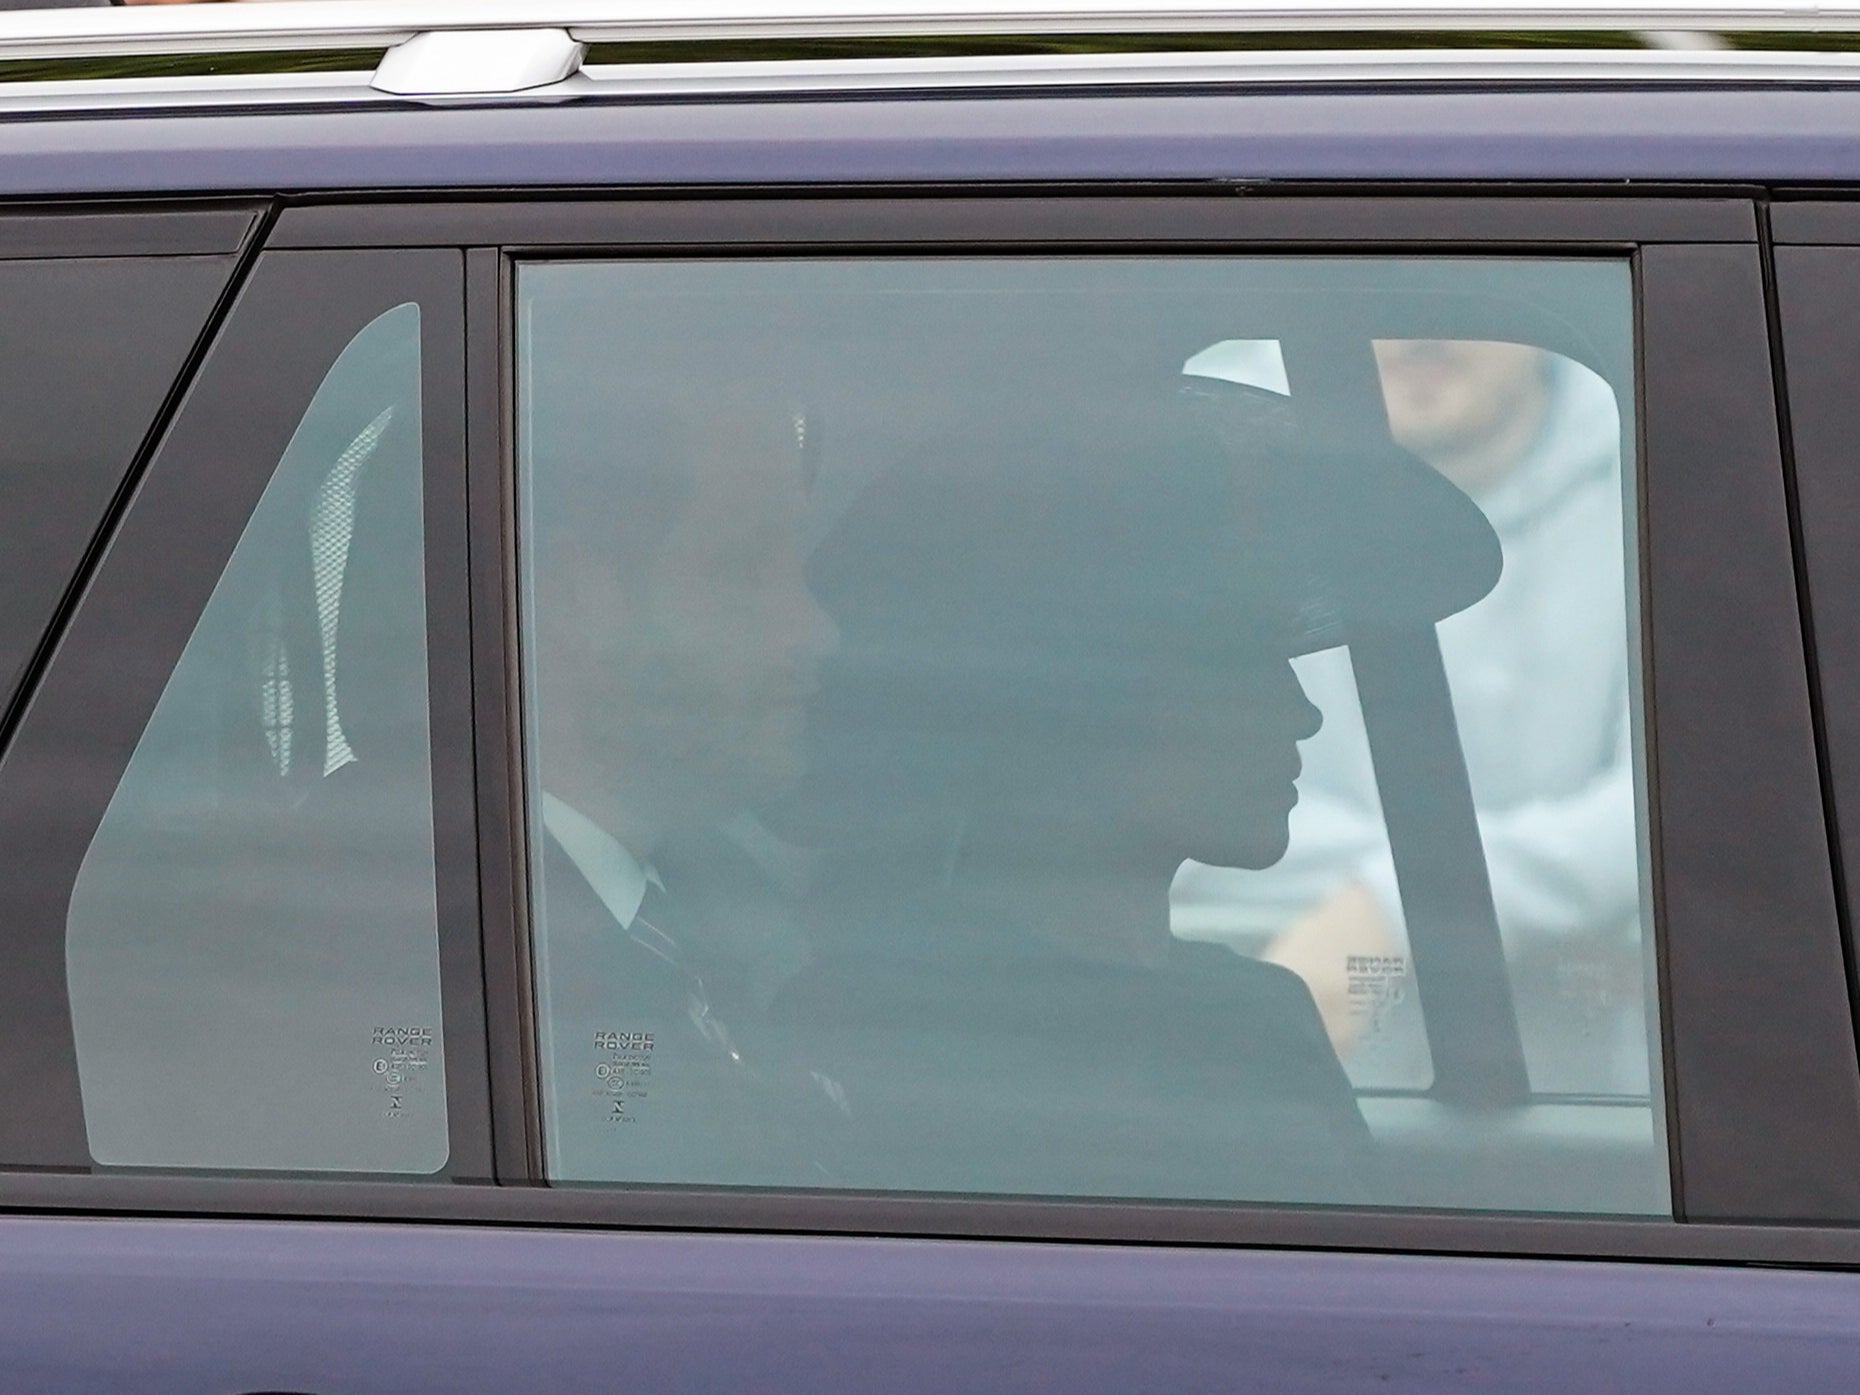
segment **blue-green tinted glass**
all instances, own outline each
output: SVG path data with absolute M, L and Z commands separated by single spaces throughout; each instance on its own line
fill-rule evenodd
M 548 1171 L 554 1179 L 1659 1213 L 1668 1208 L 1647 927 L 1633 598 L 1631 278 L 1626 264 L 1594 260 L 1088 257 L 532 264 L 518 274 L 518 468 L 533 921 Z
M 408 303 L 380 316 L 360 332 L 330 368 L 253 513 L 141 737 L 79 871 L 66 923 L 70 999 L 89 1148 L 97 1162 L 118 1166 L 429 1174 L 443 1167 L 448 1151 L 440 1017 L 422 546 L 419 307 Z

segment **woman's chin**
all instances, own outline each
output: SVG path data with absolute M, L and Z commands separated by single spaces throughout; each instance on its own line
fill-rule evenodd
M 1289 845 L 1289 832 L 1286 820 L 1281 818 L 1268 827 L 1231 833 L 1219 843 L 1186 854 L 1195 860 L 1213 866 L 1250 870 L 1260 870 L 1276 864 L 1285 854 Z

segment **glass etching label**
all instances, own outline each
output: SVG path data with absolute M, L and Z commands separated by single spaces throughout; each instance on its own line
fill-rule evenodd
M 395 1121 L 403 1121 L 419 1102 L 431 1062 L 436 1033 L 431 1027 L 377 1027 L 373 1030 L 372 1043 L 377 1051 L 371 1068 L 385 1099 L 383 1117 Z
M 596 1031 L 593 1040 L 595 1062 L 593 1069 L 594 1085 L 591 1092 L 603 1122 L 609 1125 L 638 1124 L 651 1093 L 652 1062 L 655 1043 L 654 1034 L 640 1031 Z

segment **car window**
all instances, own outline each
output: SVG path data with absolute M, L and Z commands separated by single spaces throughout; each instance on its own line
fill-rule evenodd
M 554 1180 L 1659 1212 L 1667 1208 L 1662 1123 L 1651 1070 L 1631 575 L 1631 282 L 1625 263 L 1431 259 L 906 259 L 527 264 L 517 277 L 519 529 L 531 874 L 546 1167 Z M 1613 1017 L 1571 1056 L 1533 1015 L 1558 994 Z M 1492 1042 L 1519 1059 L 1515 1083 L 1469 1088 Z M 1587 823 L 1560 809 L 1597 781 L 1608 787 Z M 1613 979 L 1594 988 L 1588 940 L 1604 943 Z
M 89 1151 L 96 1162 L 113 1166 L 431 1173 L 446 1163 L 447 1139 L 436 923 L 422 534 L 419 306 L 409 303 L 375 317 L 334 360 L 284 452 L 137 742 L 77 873 L 64 925 L 69 999 Z
M 231 255 L 0 261 L 0 360 L 0 418 L 9 424 L 0 442 L 0 517 L 7 520 L 6 544 L 0 556 L 0 702 L 10 697 L 125 475 L 234 267 Z

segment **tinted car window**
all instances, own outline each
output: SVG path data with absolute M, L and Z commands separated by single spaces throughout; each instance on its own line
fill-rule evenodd
M 123 258 L 0 261 L 0 417 L 8 424 L 0 443 L 0 517 L 7 520 L 6 544 L 0 551 L 0 700 L 10 696 L 142 441 L 233 270 L 232 257 Z
M 1004 259 L 527 266 L 519 276 L 518 423 L 532 869 L 547 1164 L 552 1178 L 968 1192 L 1659 1211 L 1664 1205 L 1661 1124 L 1646 1090 L 1644 1038 L 1606 1121 L 1529 1094 L 1506 1116 L 1534 1167 L 1486 1150 L 1483 1125 L 1425 1112 L 1435 1090 L 1425 1059 L 1347 1074 L 1350 975 L 1385 993 L 1408 974 L 1399 936 L 1442 906 L 1441 885 L 1484 887 L 1478 835 L 1460 852 L 1447 803 L 1406 824 L 1420 851 L 1377 882 L 1338 856 L 1326 868 L 1387 932 L 1380 952 L 1336 939 L 1346 1012 L 1326 1022 L 1310 964 L 1189 930 L 1179 914 L 1186 871 L 1221 868 L 1245 897 L 1301 849 L 1299 815 L 1321 801 L 1298 752 L 1322 740 L 1316 669 L 1350 643 L 1381 657 L 1362 704 L 1387 749 L 1453 734 L 1453 712 L 1414 703 L 1441 632 L 1489 598 L 1522 555 L 1447 469 L 1392 440 L 1402 324 L 1535 322 L 1533 302 L 1580 321 L 1598 399 L 1625 400 L 1632 303 L 1625 265 L 1540 262 Z M 1609 416 L 1604 496 L 1544 565 L 1576 569 L 1608 590 L 1596 646 L 1620 700 L 1603 743 L 1628 772 L 1626 818 L 1606 827 L 1604 855 L 1628 869 L 1626 950 L 1636 1011 L 1647 997 L 1637 918 L 1645 861 L 1632 812 L 1626 521 L 1619 484 L 1620 419 Z M 1415 975 L 1430 1016 L 1518 1040 L 1498 928 L 1461 926 L 1461 953 L 1502 966 L 1482 998 L 1449 959 Z M 1283 382 L 1207 370 L 1211 349 L 1268 338 L 1288 346 Z M 1492 409 L 1530 439 L 1549 417 L 1521 397 Z M 1523 334 L 1516 353 L 1543 394 L 1558 368 Z M 1530 652 L 1512 618 L 1477 657 Z M 1419 396 L 1441 387 L 1439 339 L 1415 367 Z M 1358 354 L 1366 390 L 1339 396 L 1335 361 Z M 1468 1193 L 1462 1179 L 1483 1169 L 1516 1185 Z M 1560 680 L 1511 666 L 1503 676 L 1523 690 Z M 1368 769 L 1368 802 L 1407 797 Z
M 144 731 L 79 871 L 66 922 L 69 987 L 87 1132 L 96 1161 L 112 1165 L 432 1172 L 446 1161 L 422 573 L 419 310 L 409 303 L 376 318 L 338 357 L 291 440 Z
M 470 803 L 445 752 L 465 747 L 459 704 L 429 700 L 428 656 L 461 657 L 462 643 L 429 598 L 428 567 L 440 567 L 447 596 L 462 590 L 462 571 L 443 570 L 462 545 L 456 365 L 459 341 L 457 254 L 367 253 L 261 255 L 116 526 L 0 763 L 0 815 L 15 874 L 0 880 L 12 950 L 0 1022 L 0 1159 L 10 1166 L 252 1169 L 426 1175 L 454 1160 L 468 1176 L 487 1172 L 481 1070 L 445 1068 L 438 923 L 452 917 L 446 973 L 462 977 L 445 1005 L 482 1001 L 459 945 L 477 945 L 469 871 L 440 880 L 435 866 L 469 846 Z

